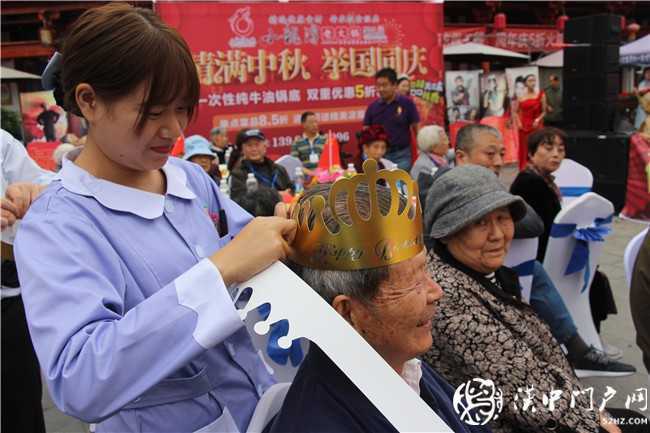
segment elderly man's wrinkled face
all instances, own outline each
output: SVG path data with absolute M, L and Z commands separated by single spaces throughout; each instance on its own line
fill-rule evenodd
M 493 272 L 502 266 L 514 234 L 514 223 L 508 208 L 504 207 L 491 212 L 478 221 L 467 226 L 446 241 L 448 250 L 454 258 L 475 271 L 486 274 Z
M 337 297 L 332 304 L 355 328 L 368 342 L 393 368 L 398 369 L 407 361 L 427 351 L 432 343 L 431 327 L 436 303 L 442 296 L 442 288 L 432 280 L 425 268 L 426 258 L 425 252 L 423 251 L 417 256 L 389 267 L 389 279 L 380 285 L 377 295 L 369 304 L 356 300 L 350 300 L 348 314 L 344 313 L 337 306 Z

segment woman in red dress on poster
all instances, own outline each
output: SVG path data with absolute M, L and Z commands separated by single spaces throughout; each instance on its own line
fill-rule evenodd
M 530 74 L 525 77 L 524 82 L 525 87 L 521 95 L 517 95 L 518 105 L 517 113 L 519 121 L 519 149 L 518 153 L 519 165 L 519 170 L 523 170 L 527 166 L 528 152 L 527 137 L 534 131 L 543 127 L 543 119 L 546 108 L 546 98 L 543 91 L 535 93 L 535 88 L 537 79 L 534 74 Z

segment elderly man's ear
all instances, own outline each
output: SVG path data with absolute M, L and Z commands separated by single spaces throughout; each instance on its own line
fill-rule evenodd
M 353 326 L 358 333 L 363 334 L 364 332 L 361 326 L 363 322 L 362 316 L 366 312 L 359 301 L 353 299 L 346 295 L 337 295 L 332 302 L 332 306 L 349 324 Z

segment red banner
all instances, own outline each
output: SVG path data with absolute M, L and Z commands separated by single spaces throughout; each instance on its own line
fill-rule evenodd
M 389 2 L 355 3 L 283 3 L 273 2 L 248 3 L 166 2 L 155 3 L 156 11 L 168 24 L 179 30 L 190 46 L 201 79 L 201 96 L 197 120 L 188 129 L 188 134 L 197 133 L 206 136 L 213 126 L 227 127 L 231 141 L 240 128 L 259 127 L 266 132 L 270 142 L 268 153 L 272 157 L 288 152 L 295 136 L 301 134 L 300 115 L 305 111 L 316 112 L 321 131 L 333 130 L 341 142 L 351 141 L 355 145 L 354 133 L 360 129 L 366 106 L 375 98 L 374 75 L 381 67 L 392 67 L 400 74 L 407 74 L 411 79 L 411 91 L 424 123 L 443 124 L 444 114 L 442 93 L 443 65 L 441 39 L 443 24 L 442 3 L 404 2 L 397 8 Z
M 553 51 L 558 49 L 554 44 L 563 42 L 563 34 L 552 28 L 506 28 L 503 32 L 493 33 L 489 33 L 486 27 L 482 26 L 476 27 L 446 27 L 444 31 L 443 42 L 444 46 L 473 42 L 524 53 Z

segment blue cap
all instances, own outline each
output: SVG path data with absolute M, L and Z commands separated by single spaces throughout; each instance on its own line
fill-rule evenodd
M 211 149 L 211 145 L 209 141 L 205 138 L 199 135 L 194 135 L 185 138 L 184 143 L 185 153 L 182 159 L 188 160 L 194 156 L 201 155 L 205 155 L 214 158 L 217 156 Z

